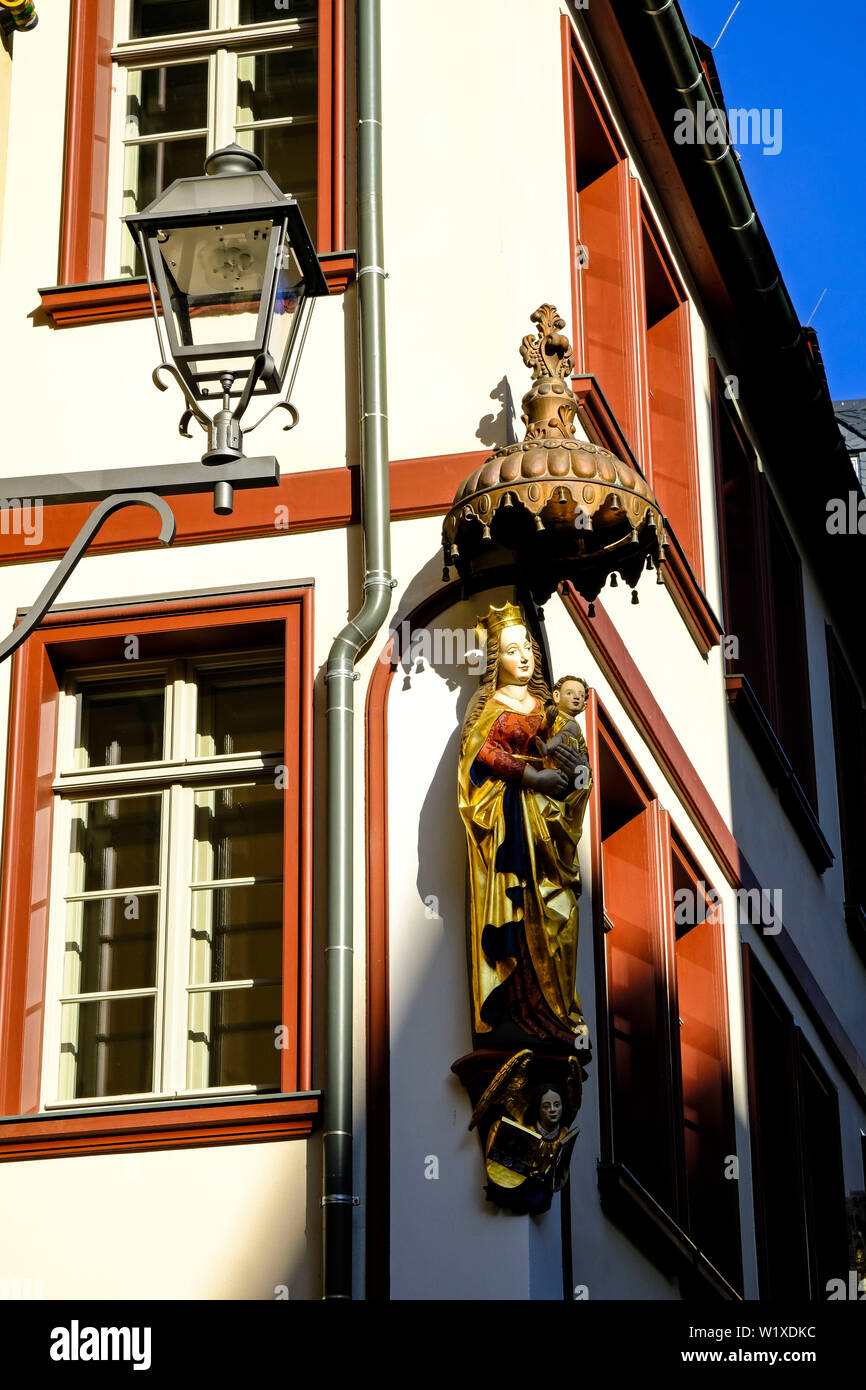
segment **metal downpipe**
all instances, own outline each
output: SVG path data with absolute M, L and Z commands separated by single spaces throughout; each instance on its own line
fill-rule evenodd
M 390 572 L 390 502 L 389 497 L 382 201 L 380 0 L 357 0 L 358 89 L 358 269 L 361 439 L 361 513 L 365 575 L 363 604 L 332 644 L 326 671 L 328 767 L 328 854 L 327 1025 L 323 1173 L 323 1298 L 352 1298 L 353 1118 L 353 782 L 354 727 L 353 686 L 358 677 L 354 667 L 387 617 L 393 583 Z

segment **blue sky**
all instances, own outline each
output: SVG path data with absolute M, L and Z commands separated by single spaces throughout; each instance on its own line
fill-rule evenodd
M 818 334 L 833 399 L 866 398 L 866 178 L 863 167 L 866 150 L 866 2 L 860 0 L 746 0 L 742 0 L 714 52 L 727 107 L 780 109 L 782 141 L 778 155 L 764 155 L 759 145 L 738 145 L 747 182 L 801 322 L 807 322 L 823 290 L 827 291 L 811 322 Z M 736 0 L 679 0 L 691 31 L 713 46 Z

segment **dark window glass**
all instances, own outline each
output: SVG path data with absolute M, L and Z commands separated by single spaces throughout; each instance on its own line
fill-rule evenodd
M 163 757 L 164 693 L 162 689 L 142 691 L 141 686 L 118 682 L 85 684 L 81 688 L 81 727 L 79 745 L 84 751 L 88 767 L 159 760 Z
M 63 1033 L 62 1052 L 72 1054 L 75 1060 L 74 1098 L 118 1095 L 151 1091 L 153 1083 L 153 1027 L 154 1001 L 152 997 L 91 1001 L 63 1006 Z M 75 1042 L 67 1038 L 67 1032 L 77 1034 Z
M 275 670 L 273 676 L 243 677 L 236 674 L 212 676 L 203 673 L 199 679 L 198 714 L 199 755 L 205 756 L 247 752 L 280 752 L 284 741 L 284 682 L 282 673 Z
M 240 24 L 245 25 L 272 22 L 289 18 L 294 19 L 303 19 L 318 16 L 318 0 L 240 0 Z
M 207 126 L 208 65 L 205 61 L 167 65 L 163 67 L 130 70 L 127 83 L 127 138 L 198 129 Z
M 158 909 L 158 894 L 151 893 L 132 898 L 128 896 L 94 899 L 69 904 L 69 911 L 73 918 L 67 941 L 67 956 L 75 956 L 80 950 L 80 975 L 75 993 L 93 993 L 154 987 L 156 983 L 155 971 Z M 75 961 L 70 958 L 69 965 L 74 967 Z
M 207 1086 L 260 1085 L 279 1086 L 281 1052 L 275 1045 L 275 1028 L 279 1025 L 281 1004 L 279 985 L 253 988 L 233 989 L 194 994 L 191 999 L 190 1044 L 193 1049 L 205 1047 L 207 1055 Z
M 129 887 L 157 886 L 159 879 L 161 796 L 157 795 L 114 798 L 77 804 L 72 815 L 71 852 L 84 858 L 83 883 L 74 885 L 72 891 L 94 892 Z
M 210 0 L 132 0 L 132 38 L 144 38 L 207 29 L 210 23 Z

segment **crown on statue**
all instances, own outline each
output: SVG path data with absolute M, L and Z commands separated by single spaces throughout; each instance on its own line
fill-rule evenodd
M 507 603 L 499 608 L 493 606 L 489 608 L 487 614 L 477 620 L 476 632 L 489 638 L 494 635 L 500 633 L 504 628 L 517 625 L 526 627 L 526 620 L 522 609 L 517 605 Z

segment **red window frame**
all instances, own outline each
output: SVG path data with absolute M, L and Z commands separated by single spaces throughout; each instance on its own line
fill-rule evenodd
M 71 8 L 64 173 L 64 188 L 58 277 L 61 285 L 106 282 L 105 263 L 109 147 L 111 135 L 112 51 L 116 0 L 76 0 Z M 315 242 L 320 255 L 342 249 L 344 240 L 345 168 L 345 0 L 319 0 L 318 31 L 318 223 Z
M 0 918 L 0 1117 L 0 1159 L 141 1147 L 155 1148 L 310 1133 L 318 1111 L 318 1098 L 311 1091 L 311 1045 L 313 597 L 311 587 L 185 598 L 53 613 L 14 657 L 4 833 L 4 865 Z M 284 805 L 284 879 L 283 1022 L 289 1024 L 287 1046 L 281 1050 L 281 1090 L 278 1095 L 171 1102 L 158 1101 L 86 1111 L 43 1112 L 39 1110 L 56 753 L 58 697 L 67 665 L 124 657 L 124 637 L 134 631 L 144 656 L 197 648 L 210 651 L 262 641 L 286 644 L 285 760 L 289 770 Z
M 670 1243 L 699 1252 L 711 1280 L 720 1273 L 730 1287 L 742 1288 L 738 1185 L 726 1176 L 723 1159 L 736 1153 L 723 923 L 720 903 L 706 921 L 677 936 L 674 917 L 674 874 L 711 885 L 634 760 L 595 692 L 590 692 L 585 728 L 591 764 L 596 771 L 590 802 L 593 919 L 595 940 L 602 1165 L 617 1173 L 621 1191 L 631 1195 L 632 1207 L 618 1207 L 633 1221 L 639 1208 L 658 1207 Z M 636 814 L 604 837 L 601 747 Z

